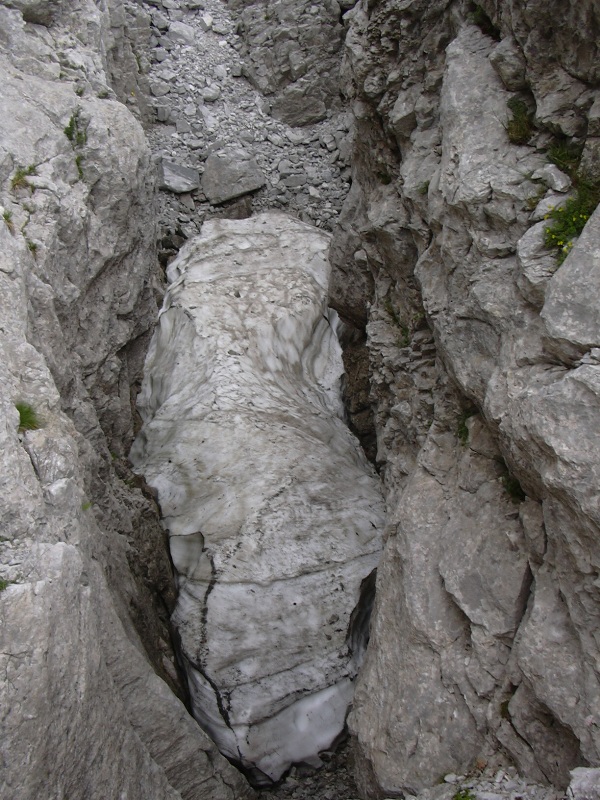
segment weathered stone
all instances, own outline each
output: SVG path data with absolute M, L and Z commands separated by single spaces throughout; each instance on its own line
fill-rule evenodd
M 159 184 L 160 188 L 176 193 L 180 193 L 191 192 L 200 187 L 200 176 L 198 171 L 175 163 L 163 160 L 160 165 L 159 170 Z
M 203 91 L 202 96 L 205 102 L 214 102 L 220 98 L 221 94 L 221 89 L 215 84 L 207 86 Z
M 272 99 L 273 115 L 292 126 L 308 125 L 326 118 L 327 109 L 339 108 L 339 83 L 338 79 L 343 33 L 340 21 L 340 8 L 337 2 L 314 3 L 310 0 L 281 0 L 273 11 L 261 3 L 246 3 L 241 0 L 232 0 L 231 5 L 240 12 L 239 31 L 242 37 L 241 55 L 245 60 L 247 77 L 260 91 Z
M 545 246 L 545 232 L 548 222 L 541 222 L 532 227 L 522 236 L 517 245 L 517 263 L 516 282 L 524 297 L 536 307 L 541 308 L 544 303 L 546 285 L 558 267 L 556 257 Z
M 390 114 L 390 121 L 396 138 L 400 141 L 409 137 L 416 124 L 415 103 L 412 91 L 401 92 L 397 99 Z
M 112 95 L 100 98 L 87 89 L 78 97 L 71 79 L 60 80 L 47 65 L 76 64 L 80 86 L 107 87 L 111 73 L 137 45 L 135 8 L 110 0 L 100 5 L 79 0 L 62 5 L 49 30 L 25 23 L 19 11 L 0 6 L 1 49 L 0 62 L 0 160 L 4 177 L 0 197 L 6 216 L 0 223 L 0 405 L 3 423 L 0 427 L 0 530 L 0 595 L 0 703 L 2 708 L 0 794 L 9 800 L 45 797 L 96 800 L 108 797 L 229 800 L 251 795 L 243 778 L 223 758 L 186 711 L 164 613 L 174 603 L 172 577 L 154 500 L 128 468 L 124 457 L 135 428 L 130 393 L 140 377 L 144 349 L 156 317 L 156 271 L 153 164 L 142 128 L 130 111 Z M 25 427 L 15 403 L 26 402 L 38 415 L 38 426 Z M 10 186 L 21 165 L 30 167 L 31 185 Z M 125 69 L 117 85 L 137 87 Z
M 213 17 L 209 14 L 204 14 L 200 16 L 199 21 L 202 30 L 207 31 L 211 30 L 213 25 Z
M 574 347 L 584 351 L 600 344 L 600 310 L 596 301 L 596 294 L 600 289 L 600 208 L 598 208 L 589 220 L 566 260 L 556 272 L 547 287 L 545 304 L 541 314 L 550 335 L 558 347 L 564 346 L 570 353 Z
M 526 63 L 523 54 L 512 37 L 506 37 L 496 46 L 490 55 L 490 61 L 500 77 L 505 87 L 510 91 L 518 91 L 527 88 L 526 71 Z
M 541 193 L 536 173 L 559 192 L 569 188 L 568 178 L 549 169 L 541 151 L 549 131 L 584 137 L 597 74 L 597 41 L 578 20 L 591 18 L 592 3 L 560 9 L 558 4 L 481 3 L 493 26 L 479 14 L 480 31 L 443 2 L 382 3 L 359 3 L 350 14 L 343 89 L 352 100 L 356 126 L 352 185 L 333 243 L 332 300 L 353 332 L 346 335 L 348 363 L 360 364 L 358 341 L 368 350 L 369 397 L 376 434 L 376 454 L 386 489 L 389 535 L 379 573 L 372 634 L 349 722 L 354 735 L 357 779 L 362 797 L 400 796 L 436 783 L 443 772 L 465 775 L 482 753 L 504 751 L 530 780 L 549 780 L 564 789 L 575 766 L 600 762 L 600 741 L 596 726 L 600 679 L 591 631 L 600 617 L 596 581 L 600 519 L 595 488 L 600 478 L 598 347 L 595 313 L 598 219 L 595 211 L 561 267 L 542 243 L 550 196 L 530 215 L 530 205 Z M 505 132 L 509 91 L 528 89 L 535 100 L 538 149 L 511 145 Z M 399 88 L 419 99 L 400 138 L 393 132 Z M 374 98 L 365 89 L 365 79 L 376 72 L 386 75 L 390 88 Z M 358 398 L 362 385 L 358 369 L 351 377 Z M 540 22 L 560 14 L 561 27 Z M 485 792 L 499 794 L 493 780 Z M 507 585 L 495 577 L 506 570 Z
M 239 196 L 255 191 L 265 185 L 266 178 L 252 157 L 248 152 L 237 149 L 227 149 L 211 154 L 206 161 L 202 181 L 202 189 L 208 198 L 210 202 L 217 205 Z
M 534 171 L 532 176 L 532 180 L 542 180 L 551 190 L 562 192 L 566 192 L 571 186 L 571 181 L 569 177 L 557 167 L 552 164 L 548 164 Z
M 169 33 L 169 37 L 174 43 L 188 45 L 193 45 L 195 41 L 195 33 L 192 27 L 183 22 L 177 21 L 170 22 Z
M 292 87 L 275 100 L 272 107 L 274 116 L 292 127 L 299 127 L 315 123 L 324 119 L 328 113 L 324 102 L 318 98 L 308 96 L 300 89 Z
M 599 800 L 600 796 L 600 768 L 592 769 L 580 767 L 571 771 L 571 781 L 567 790 L 567 797 L 571 800 Z

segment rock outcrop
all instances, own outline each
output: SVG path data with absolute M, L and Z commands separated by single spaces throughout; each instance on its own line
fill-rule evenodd
M 308 125 L 325 119 L 331 108 L 339 105 L 339 78 L 340 52 L 343 40 L 343 28 L 340 23 L 341 9 L 337 0 L 323 0 L 315 4 L 310 0 L 255 0 L 248 2 L 241 0 L 230 0 L 230 6 L 239 11 L 238 29 L 245 43 L 240 52 L 245 59 L 245 71 L 249 79 L 269 101 L 274 116 L 293 127 Z
M 0 512 L 0 695 L 1 719 L 0 794 L 7 800 L 40 798 L 206 798 L 228 800 L 252 795 L 242 777 L 224 760 L 187 712 L 169 633 L 168 612 L 174 601 L 173 579 L 154 499 L 128 468 L 124 456 L 133 437 L 132 393 L 156 316 L 158 283 L 153 210 L 153 171 L 148 146 L 138 121 L 116 97 L 110 71 L 133 61 L 136 24 L 143 12 L 120 4 L 16 2 L 0 5 L 0 204 L 0 313 L 1 501 Z M 143 117 L 135 98 L 137 75 L 120 74 L 118 89 Z
M 367 638 L 373 572 L 380 555 L 383 508 L 378 481 L 344 421 L 339 389 L 342 367 L 335 317 L 327 309 L 329 235 L 285 215 L 272 213 L 238 221 L 216 220 L 205 223 L 202 235 L 186 245 L 169 269 L 170 284 L 147 359 L 143 389 L 138 402 L 145 423 L 132 451 L 132 461 L 158 493 L 180 592 L 173 618 L 179 637 L 196 717 L 228 757 L 241 765 L 259 782 L 278 779 L 293 762 L 316 762 L 319 751 L 328 748 L 343 729 L 355 674 Z
M 368 350 L 373 424 L 359 403 L 364 441 L 377 437 L 376 459 L 387 489 L 389 536 L 378 578 L 373 630 L 350 721 L 364 796 L 395 796 L 432 785 L 446 772 L 463 773 L 500 750 L 532 779 L 566 786 L 571 768 L 600 763 L 600 675 L 595 631 L 600 617 L 597 434 L 599 422 L 597 275 L 600 209 L 562 254 L 562 265 L 544 244 L 547 213 L 594 180 L 597 149 L 597 8 L 590 2 L 566 10 L 557 4 L 486 2 L 470 9 L 452 2 L 360 3 L 350 13 L 343 88 L 352 103 L 356 125 L 353 183 L 333 245 L 332 299 L 342 318 L 356 327 L 346 362 L 357 365 L 356 386 L 365 384 L 364 353 Z

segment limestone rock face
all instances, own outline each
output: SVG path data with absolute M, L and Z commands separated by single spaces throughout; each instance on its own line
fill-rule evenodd
M 241 55 L 245 57 L 246 73 L 251 81 L 272 103 L 273 116 L 292 126 L 308 125 L 327 117 L 327 110 L 339 104 L 339 68 L 343 31 L 340 21 L 340 7 L 335 0 L 321 0 L 317 3 L 307 0 L 277 0 L 277 2 L 230 0 L 229 5 L 239 12 L 238 28 L 243 40 Z
M 156 315 L 152 164 L 142 128 L 110 88 L 110 52 L 130 53 L 136 39 L 123 39 L 126 13 L 121 2 L 61 4 L 19 3 L 15 9 L 0 5 L 0 321 L 0 709 L 0 795 L 7 800 L 30 800 L 41 797 L 104 800 L 108 797 L 232 799 L 251 795 L 244 780 L 219 754 L 185 709 L 165 612 L 174 602 L 173 580 L 155 502 L 128 468 L 123 455 L 133 437 L 131 390 L 140 376 L 144 349 Z
M 445 772 L 465 774 L 477 761 L 501 750 L 531 779 L 567 786 L 571 769 L 599 765 L 600 652 L 593 634 L 599 619 L 598 427 L 600 411 L 597 280 L 600 210 L 591 216 L 562 266 L 544 245 L 545 213 L 571 190 L 568 176 L 548 163 L 547 150 L 555 135 L 574 137 L 587 153 L 595 147 L 598 86 L 595 27 L 593 4 L 576 4 L 561 12 L 561 25 L 551 24 L 547 5 L 482 2 L 489 19 L 464 14 L 456 4 L 414 1 L 405 3 L 359 3 L 351 12 L 343 67 L 344 91 L 352 99 L 356 130 L 352 188 L 333 243 L 332 303 L 369 352 L 368 375 L 378 461 L 385 483 L 389 533 L 378 577 L 372 634 L 349 722 L 355 741 L 358 777 L 364 797 L 394 796 L 435 784 Z M 514 91 L 530 106 L 534 123 L 528 145 L 511 143 L 507 131 Z
M 169 270 L 170 284 L 146 363 L 144 386 L 139 401 L 145 424 L 130 456 L 150 484 L 157 489 L 178 578 L 179 599 L 172 619 L 179 635 L 195 716 L 229 758 L 239 762 L 259 780 L 277 779 L 293 762 L 312 761 L 342 730 L 353 687 L 352 681 L 365 643 L 369 578 L 379 559 L 383 508 L 378 481 L 344 421 L 339 390 L 342 368 L 335 313 L 326 308 L 328 235 L 282 214 L 270 213 L 242 221 L 215 220 L 205 223 L 201 236 L 187 244 Z M 362 589 L 364 609 L 355 612 Z

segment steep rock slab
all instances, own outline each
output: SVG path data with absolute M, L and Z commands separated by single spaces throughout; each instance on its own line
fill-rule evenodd
M 20 11 L 0 6 L 0 337 L 0 796 L 8 800 L 30 800 L 41 797 L 104 800 L 108 797 L 225 800 L 252 796 L 249 786 L 196 724 L 174 692 L 179 686 L 164 608 L 172 602 L 172 575 L 155 504 L 123 480 L 129 472 L 120 456 L 133 436 L 130 388 L 141 365 L 144 340 L 155 321 L 153 187 L 150 154 L 140 125 L 108 88 L 109 65 L 133 46 L 123 30 L 130 15 L 119 0 L 97 5 L 83 1 L 46 6 L 57 15 L 50 28 L 26 24 Z M 38 416 L 37 430 L 22 426 L 16 403 L 28 404 Z
M 543 228 L 533 228 L 569 181 L 547 163 L 543 145 L 551 132 L 584 133 L 597 79 L 595 22 L 589 2 L 567 8 L 558 37 L 538 3 L 481 2 L 505 44 L 472 25 L 455 3 L 414 1 L 383 3 L 359 3 L 352 12 L 344 71 L 357 125 L 352 188 L 332 252 L 336 258 L 335 303 L 344 319 L 366 328 L 379 462 L 383 465 L 391 528 L 380 570 L 372 635 L 349 726 L 356 735 L 359 777 L 365 797 L 389 796 L 436 783 L 443 772 L 462 772 L 501 750 L 531 778 L 566 786 L 573 766 L 599 764 L 598 711 L 598 590 L 598 314 L 594 272 L 598 259 L 598 211 L 591 219 L 561 267 L 543 246 Z M 527 87 L 537 106 L 530 145 L 512 143 L 508 134 L 510 92 Z M 580 72 L 558 68 L 577 61 Z M 369 290 L 368 307 L 356 287 Z M 591 110 L 589 134 L 596 137 Z
M 179 598 L 173 618 L 180 639 L 196 717 L 226 755 L 261 777 L 276 779 L 294 762 L 313 759 L 342 731 L 365 631 L 351 619 L 364 581 L 378 563 L 383 508 L 377 480 L 342 418 L 339 385 L 342 369 L 335 315 L 326 309 L 328 235 L 279 213 L 243 220 L 206 222 L 201 236 L 187 245 L 168 271 L 171 282 L 147 360 L 145 381 L 139 403 L 146 423 L 131 452 L 135 465 L 158 491 L 179 582 Z

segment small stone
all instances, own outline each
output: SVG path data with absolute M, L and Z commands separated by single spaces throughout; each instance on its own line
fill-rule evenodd
M 185 116 L 189 116 L 191 117 L 196 115 L 197 113 L 197 109 L 195 105 L 196 104 L 190 103 L 184 107 L 183 112 Z
M 175 163 L 163 160 L 161 163 L 159 171 L 159 187 L 178 194 L 190 192 L 200 187 L 200 176 L 198 171 Z
M 300 174 L 302 175 L 292 175 L 284 179 L 285 185 L 290 188 L 295 188 L 303 186 L 307 183 L 306 175 Z
M 226 79 L 228 74 L 227 69 L 224 64 L 220 64 L 215 67 L 214 72 L 214 76 L 216 80 L 222 81 Z
M 170 91 L 171 88 L 167 82 L 161 81 L 150 82 L 150 88 L 151 94 L 155 97 L 161 97 L 167 95 Z
M 244 151 L 232 148 L 214 153 L 208 157 L 202 180 L 202 188 L 211 203 L 217 205 L 261 188 L 266 182 L 265 176 L 254 159 Z
M 164 61 L 168 56 L 168 52 L 163 48 L 159 47 L 154 50 L 153 57 L 156 62 L 160 63 Z
M 284 132 L 286 136 L 291 143 L 296 145 L 305 143 L 306 139 L 304 134 L 298 131 L 288 130 Z
M 202 30 L 206 32 L 212 29 L 213 23 L 213 19 L 211 15 L 207 13 L 200 16 L 199 21 L 200 26 Z
M 193 199 L 190 193 L 182 193 L 178 196 L 180 201 L 184 207 L 191 211 L 195 211 L 195 204 Z
M 541 180 L 550 188 L 556 191 L 563 192 L 568 191 L 571 186 L 571 182 L 570 178 L 553 164 L 547 164 L 534 172 L 532 176 L 532 180 Z
M 237 62 L 231 66 L 231 75 L 234 77 L 241 77 L 243 73 L 243 69 L 241 64 Z
M 159 11 L 152 11 L 151 16 L 152 23 L 160 32 L 168 31 L 170 26 L 168 18 L 163 14 Z
M 206 102 L 214 102 L 219 99 L 221 94 L 221 90 L 218 86 L 213 84 L 205 88 L 202 93 L 203 100 Z
M 212 30 L 219 35 L 223 35 L 227 34 L 229 30 L 227 25 L 223 22 L 215 21 L 212 26 Z
M 156 106 L 156 113 L 157 121 L 164 123 L 168 121 L 170 117 L 170 109 L 166 106 Z
M 177 21 L 171 23 L 169 31 L 169 38 L 174 42 L 179 44 L 190 45 L 194 43 L 195 39 L 195 32 L 193 27 L 185 23 Z
M 191 126 L 187 120 L 180 119 L 176 121 L 176 129 L 177 133 L 191 133 Z

